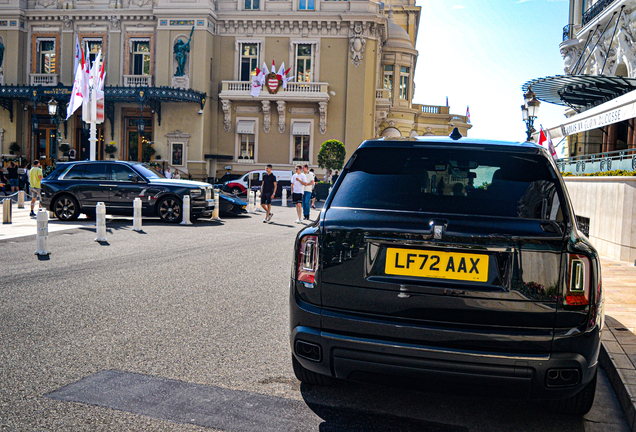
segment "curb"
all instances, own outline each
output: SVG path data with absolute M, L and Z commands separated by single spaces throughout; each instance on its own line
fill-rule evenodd
M 604 369 L 627 419 L 630 431 L 636 432 L 636 336 L 619 322 L 612 317 L 606 316 L 605 328 L 602 337 L 601 350 L 599 356 L 600 364 Z

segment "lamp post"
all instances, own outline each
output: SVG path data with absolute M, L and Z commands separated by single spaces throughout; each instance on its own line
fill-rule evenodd
M 55 145 L 56 149 L 55 154 L 57 160 L 57 148 L 59 144 L 60 135 L 59 131 L 59 127 L 60 119 L 58 112 L 58 103 L 52 98 L 48 103 L 48 108 L 49 114 L 52 118 L 53 123 L 56 125 L 56 140 Z
M 524 95 L 524 103 L 521 107 L 523 120 L 526 124 L 527 129 L 526 131 L 527 137 L 527 141 L 533 141 L 532 135 L 536 132 L 533 125 L 535 120 L 538 116 L 539 109 L 540 105 L 540 101 L 536 98 L 536 94 L 533 92 L 531 86 Z

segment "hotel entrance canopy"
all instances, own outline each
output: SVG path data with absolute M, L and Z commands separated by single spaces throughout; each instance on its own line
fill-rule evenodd
M 636 117 L 636 79 L 632 78 L 615 76 L 577 75 L 564 75 L 538 79 L 525 83 L 522 88 L 525 93 L 531 86 L 540 101 L 571 107 L 577 114 L 564 120 L 562 124 L 548 128 L 553 139 L 561 138 L 568 135 L 602 127 Z

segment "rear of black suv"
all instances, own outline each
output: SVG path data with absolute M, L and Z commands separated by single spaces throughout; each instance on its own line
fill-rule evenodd
M 578 230 L 566 189 L 553 161 L 543 149 L 533 144 L 499 143 L 466 139 L 456 140 L 438 138 L 393 141 L 376 140 L 364 142 L 347 163 L 317 222 L 298 233 L 290 287 L 290 336 L 295 374 L 301 381 L 322 385 L 332 378 L 366 380 L 375 375 L 420 378 L 433 382 L 498 386 L 522 398 L 549 399 L 554 410 L 582 415 L 592 407 L 603 316 L 600 265 L 596 251 Z

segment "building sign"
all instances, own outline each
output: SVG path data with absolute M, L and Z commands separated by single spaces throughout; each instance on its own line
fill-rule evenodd
M 626 119 L 625 117 L 621 118 L 621 109 L 617 109 L 612 111 L 603 113 L 590 118 L 578 121 L 577 122 L 562 126 L 564 135 L 576 134 L 576 133 L 606 126 Z

